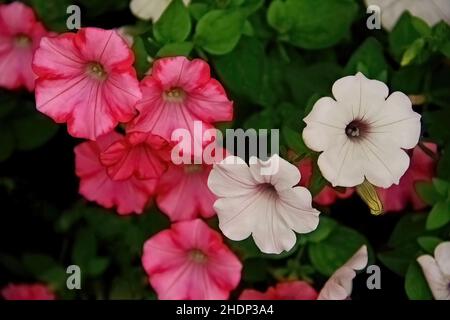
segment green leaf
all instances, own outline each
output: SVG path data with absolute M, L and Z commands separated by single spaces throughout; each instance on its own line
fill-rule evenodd
M 138 75 L 140 78 L 144 77 L 150 68 L 150 65 L 149 56 L 146 49 L 144 42 L 145 41 L 147 41 L 141 37 L 135 37 L 132 49 L 133 49 L 135 55 L 135 59 L 134 66 L 136 70 Z
M 390 247 L 394 247 L 399 246 L 405 243 L 409 243 L 414 242 L 417 237 L 421 235 L 425 232 L 425 224 L 426 216 L 421 213 L 405 214 L 398 222 L 393 231 L 388 242 Z
M 98 257 L 89 261 L 87 271 L 87 273 L 93 277 L 95 277 L 99 276 L 105 272 L 110 263 L 110 259 L 106 257 Z
M 296 152 L 297 155 L 302 155 L 308 152 L 309 150 L 305 144 L 301 135 L 300 131 L 298 131 L 294 130 L 287 126 L 284 126 L 281 131 L 283 135 L 284 140 L 289 148 Z
M 338 224 L 324 240 L 317 243 L 310 243 L 308 247 L 308 252 L 311 262 L 318 272 L 326 276 L 330 276 L 340 267 L 363 245 L 368 243 L 366 238 L 358 232 L 345 226 L 339 225 Z
M 405 243 L 390 250 L 381 252 L 378 255 L 378 257 L 383 264 L 392 271 L 396 273 L 401 276 L 404 276 L 407 271 L 408 267 L 412 260 L 416 258 L 420 249 L 416 241 L 408 243 Z
M 293 248 L 288 252 L 283 252 L 280 254 L 268 254 L 262 253 L 260 249 L 256 245 L 252 237 L 246 239 L 241 241 L 234 241 L 228 240 L 228 243 L 240 257 L 244 260 L 255 258 L 261 258 L 278 260 L 286 258 L 290 256 L 295 253 L 300 245 L 300 241 L 297 241 Z
M 426 224 L 426 229 L 429 230 L 434 230 L 440 228 L 444 226 L 450 222 L 450 201 L 441 201 L 443 202 L 438 202 L 432 209 L 428 216 Z
M 388 70 L 388 65 L 384 57 L 383 48 L 379 42 L 374 38 L 371 37 L 366 39 L 362 45 L 354 52 L 347 64 L 345 68 L 345 74 L 353 75 L 360 71 L 365 74 L 368 78 L 373 79 L 378 79 L 377 77 Z M 359 69 L 357 65 L 362 64 L 366 67 L 364 71 Z
M 214 10 L 209 12 L 201 18 L 196 27 L 196 30 L 194 38 L 194 43 L 210 53 L 217 55 L 225 54 L 233 50 L 238 43 L 243 29 L 246 18 L 246 15 L 241 11 L 237 9 L 231 9 L 227 10 Z
M 53 288 L 57 289 L 61 289 L 65 287 L 67 278 L 68 276 L 65 270 L 62 266 L 56 266 L 52 268 L 51 268 L 36 276 L 37 280 L 41 281 L 52 286 Z
M 251 282 L 251 283 L 267 281 L 269 265 L 268 260 L 259 258 L 254 258 L 252 259 L 247 259 L 244 264 L 243 273 L 242 277 L 244 281 Z
M 429 182 L 420 181 L 415 184 L 416 191 L 423 201 L 429 205 L 433 205 L 440 201 L 446 199 L 442 195 L 437 192 L 433 184 Z
M 419 38 L 414 41 L 406 50 L 403 55 L 401 61 L 401 66 L 405 66 L 409 65 L 412 61 L 422 53 L 425 47 L 425 39 L 421 38 Z
M 215 57 L 213 60 L 217 72 L 227 88 L 232 92 L 237 95 L 258 104 L 268 105 L 267 92 L 265 84 L 267 75 L 266 71 L 267 67 L 267 63 L 263 43 L 255 38 L 243 36 L 234 50 L 227 54 Z
M 94 233 L 92 229 L 88 228 L 84 228 L 79 231 L 76 238 L 72 253 L 72 259 L 74 263 L 78 265 L 83 269 L 87 269 L 90 261 L 96 257 L 97 249 L 97 241 Z
M 59 266 L 56 261 L 50 256 L 45 255 L 41 254 L 25 254 L 22 258 L 22 262 L 26 269 L 32 274 L 36 277 L 40 277 L 44 274 L 49 270 L 60 267 Z
M 436 178 L 434 178 L 432 182 L 435 189 L 438 193 L 446 199 L 449 197 L 450 197 L 450 192 L 449 194 L 450 188 L 450 183 L 446 181 Z
M 280 34 L 286 33 L 294 27 L 295 21 L 292 15 L 288 13 L 289 7 L 282 1 L 273 1 L 270 6 L 267 13 L 267 18 L 269 25 L 276 29 Z
M 320 221 L 318 226 L 317 229 L 310 233 L 303 236 L 302 237 L 302 241 L 306 243 L 309 242 L 314 243 L 318 243 L 328 238 L 333 231 L 334 229 L 338 227 L 338 223 L 334 220 L 325 216 L 320 215 Z
M 72 5 L 74 1 L 68 0 L 49 1 L 47 0 L 28 0 L 32 8 L 36 11 L 38 16 L 40 20 L 44 22 L 46 26 L 50 28 L 53 31 L 60 31 L 62 32 L 67 31 L 66 20 L 68 16 L 66 12 L 68 6 Z
M 165 45 L 157 52 L 156 56 L 159 57 L 183 56 L 189 56 L 193 48 L 193 43 L 191 42 L 178 42 L 176 43 L 170 43 Z
M 279 32 L 281 39 L 301 48 L 310 49 L 319 49 L 329 47 L 339 42 L 348 32 L 351 24 L 356 14 L 358 7 L 354 0 L 288 0 L 284 1 L 276 0 L 271 3 L 268 12 L 267 17 L 269 24 Z
M 402 276 L 406 273 L 408 267 L 411 261 L 416 258 L 420 250 L 420 248 L 416 240 L 420 236 L 425 232 L 425 227 L 426 215 L 419 213 L 412 214 L 406 214 L 398 222 L 393 231 L 388 242 L 389 249 L 379 253 L 378 257 L 382 262 L 386 266 L 391 270 Z
M 37 148 L 43 145 L 55 135 L 59 127 L 49 119 L 37 112 L 33 111 L 33 113 L 14 119 L 12 126 L 16 140 L 16 148 L 25 151 Z
M 208 11 L 210 7 L 210 5 L 206 3 L 191 3 L 188 7 L 190 13 L 193 18 L 197 21 L 201 19 Z
M 296 103 L 301 106 L 306 106 L 310 99 L 314 98 L 316 101 L 319 96 L 330 96 L 333 83 L 343 75 L 343 70 L 339 65 L 329 62 L 321 62 L 297 68 L 291 68 L 286 70 L 285 78 Z
M 432 35 L 430 41 L 431 45 L 435 51 L 439 51 L 444 55 L 449 58 L 450 58 L 450 27 L 446 22 L 442 21 L 441 21 L 433 27 L 432 31 Z
M 393 29 L 389 34 L 389 42 L 390 48 L 394 56 L 399 60 L 410 45 L 417 39 L 421 37 L 421 35 L 413 25 L 413 18 L 409 12 L 405 12 L 398 21 L 396 25 Z
M 408 298 L 412 300 L 432 300 L 433 298 L 427 282 L 424 276 L 420 266 L 415 260 L 409 266 L 406 273 L 405 280 L 405 288 Z
M 422 249 L 426 251 L 427 253 L 432 254 L 433 254 L 436 247 L 436 246 L 442 242 L 443 242 L 443 240 L 439 238 L 430 236 L 422 236 L 424 237 L 419 237 L 417 240 Z
M 424 77 L 426 69 L 425 67 L 412 65 L 412 66 L 403 67 L 399 70 L 393 73 L 391 84 L 393 91 L 401 91 L 407 94 L 421 94 L 423 90 Z
M 5 254 L 0 254 L 0 266 L 1 266 L 9 272 L 20 277 L 24 277 L 27 275 L 27 271 L 22 262 L 20 261 L 16 258 L 12 256 Z
M 191 30 L 191 22 L 189 12 L 181 0 L 172 0 L 169 5 L 160 18 L 155 24 L 153 30 L 154 36 L 156 40 L 162 43 L 182 42 L 186 40 Z

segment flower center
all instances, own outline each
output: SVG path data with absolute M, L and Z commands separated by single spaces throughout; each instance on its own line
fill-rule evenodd
M 355 139 L 363 137 L 367 132 L 368 128 L 367 124 L 359 120 L 354 120 L 348 124 L 345 129 L 345 132 L 348 137 L 352 139 Z
M 164 99 L 165 100 L 169 102 L 183 102 L 186 96 L 186 94 L 184 90 L 178 87 L 176 87 L 168 90 L 164 91 L 163 95 Z
M 259 186 L 259 187 L 261 191 L 266 192 L 272 194 L 278 194 L 277 190 L 275 189 L 274 185 L 273 185 L 269 183 L 264 183 Z
M 87 65 L 87 73 L 93 78 L 99 80 L 105 80 L 107 77 L 107 73 L 104 68 L 100 63 L 96 62 L 92 62 Z
M 192 173 L 196 173 L 202 171 L 202 166 L 197 164 L 188 164 L 190 165 L 185 165 L 184 168 L 185 173 L 192 174 Z
M 206 262 L 208 258 L 207 257 L 201 250 L 197 249 L 194 249 L 189 252 L 189 259 L 194 262 L 200 264 L 202 264 Z
M 24 34 L 20 34 L 15 37 L 15 42 L 16 46 L 22 48 L 26 48 L 30 46 L 31 44 L 31 38 Z

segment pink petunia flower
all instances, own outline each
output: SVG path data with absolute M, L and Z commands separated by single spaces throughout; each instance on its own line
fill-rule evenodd
M 36 83 L 36 97 L 37 109 L 51 118 L 58 123 L 67 123 L 69 132 L 72 136 L 94 140 L 104 134 L 111 132 L 119 122 L 129 122 L 136 114 L 135 105 L 142 97 L 135 71 L 133 67 L 134 54 L 123 39 L 116 31 L 93 28 L 84 28 L 75 33 L 66 33 L 53 38 L 43 38 L 35 54 L 33 62 L 33 69 L 38 76 Z
M 269 287 L 266 292 L 262 292 L 255 290 L 251 289 L 247 289 L 243 291 L 238 300 L 317 300 L 318 294 L 316 290 L 306 282 L 302 281 L 291 281 L 289 282 L 284 282 L 276 284 L 274 287 Z
M 115 132 L 112 132 L 103 136 L 99 137 L 97 141 L 89 141 L 78 145 L 75 149 L 76 174 L 80 179 L 80 185 L 79 190 L 80 194 L 90 201 L 93 201 L 106 208 L 117 207 L 118 214 L 142 213 L 154 192 L 157 183 L 157 179 L 150 179 L 142 180 L 133 176 L 125 180 L 113 180 L 107 173 L 108 168 L 102 165 L 100 159 L 100 155 L 110 146 L 119 141 L 122 141 L 123 136 Z
M 313 201 L 318 204 L 324 206 L 329 206 L 336 202 L 337 199 L 346 199 L 351 197 L 355 191 L 354 188 L 345 188 L 345 192 L 339 192 L 331 187 L 327 185 L 313 198 Z M 311 183 L 311 179 L 313 174 L 313 166 L 311 158 L 306 158 L 299 161 L 298 167 L 301 173 L 301 177 L 300 184 L 302 186 L 309 187 Z
M 170 229 L 162 231 L 145 242 L 143 251 L 142 262 L 145 270 L 149 277 L 149 282 L 158 294 L 158 298 L 164 300 L 175 300 L 190 299 L 194 300 L 227 299 L 230 293 L 240 283 L 242 264 L 234 254 L 223 242 L 221 235 L 207 226 L 201 219 L 173 223 Z
M 104 151 L 100 154 L 100 160 L 103 166 L 106 167 L 108 175 L 114 180 L 126 180 L 133 176 L 139 179 L 156 179 L 160 177 L 167 168 L 166 161 L 167 157 L 163 154 L 168 152 L 168 143 L 160 137 L 149 134 L 135 133 L 126 136 L 111 145 Z
M 56 296 L 48 286 L 41 284 L 9 284 L 1 290 L 0 295 L 6 300 L 55 300 Z
M 401 179 L 398 185 L 394 185 L 387 189 L 377 188 L 377 191 L 384 208 L 386 212 L 402 211 L 406 208 L 408 204 L 412 204 L 413 210 L 419 210 L 423 209 L 427 206 L 418 195 L 415 189 L 416 183 L 420 181 L 431 181 L 435 175 L 436 167 L 436 161 L 431 156 L 426 153 L 417 145 L 413 150 L 411 159 L 411 163 L 409 168 Z M 435 154 L 437 154 L 437 145 L 433 143 L 423 143 L 429 150 Z
M 42 37 L 49 35 L 47 31 L 42 24 L 38 21 L 32 9 L 20 2 L 14 2 L 10 4 L 0 4 L 0 86 L 9 89 L 16 89 L 21 87 L 25 87 L 30 91 L 34 90 L 36 77 L 31 67 L 33 55 Z
M 209 65 L 198 58 L 191 61 L 184 57 L 171 57 L 157 60 L 154 64 L 150 75 L 141 82 L 141 89 L 144 97 L 137 105 L 140 115 L 131 123 L 130 132 L 142 132 L 151 133 L 160 136 L 168 141 L 172 141 L 172 135 L 175 130 L 185 129 L 189 134 L 191 143 L 189 147 L 200 148 L 205 144 L 204 137 L 205 131 L 213 128 L 212 123 L 233 120 L 233 103 L 229 101 L 221 84 L 216 80 L 211 78 Z M 200 123 L 202 126 L 201 130 L 195 130 L 195 123 Z

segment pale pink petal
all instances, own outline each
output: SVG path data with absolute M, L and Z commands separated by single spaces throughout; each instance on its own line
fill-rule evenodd
M 449 284 L 450 282 L 450 242 L 441 242 L 435 249 L 434 253 L 436 261 L 440 269 L 445 276 L 449 279 Z
M 283 220 L 290 228 L 298 233 L 309 233 L 316 229 L 319 223 L 319 217 L 320 212 L 312 207 L 312 201 L 310 192 L 306 188 L 300 187 L 295 187 L 279 193 L 279 201 L 276 202 L 276 208 Z
M 250 172 L 255 180 L 260 184 L 267 183 L 273 185 L 278 192 L 291 188 L 299 183 L 300 179 L 300 171 L 294 166 L 282 158 L 277 154 L 275 154 L 266 161 L 259 160 L 255 157 L 250 158 Z
M 219 163 L 214 165 L 214 169 L 210 174 L 208 180 L 208 186 L 213 193 L 220 197 L 231 197 L 238 196 L 253 192 L 257 183 L 251 173 L 249 167 L 241 158 L 230 156 Z
M 356 274 L 355 270 L 360 270 L 364 269 L 367 265 L 368 261 L 368 253 L 367 248 L 364 244 L 350 259 L 331 276 L 322 289 L 319 294 L 318 300 L 345 300 L 351 296 L 353 279 L 355 278 Z
M 434 298 L 437 300 L 450 300 L 450 292 L 448 286 L 449 281 L 442 272 L 439 267 L 435 259 L 429 255 L 423 255 L 419 257 L 418 256 L 417 261 L 421 267 L 432 293 Z

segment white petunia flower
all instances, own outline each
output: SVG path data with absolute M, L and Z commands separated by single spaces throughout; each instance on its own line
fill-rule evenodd
M 318 165 L 324 177 L 335 186 L 352 187 L 362 184 L 365 178 L 372 184 L 379 187 L 387 188 L 394 183 L 398 184 L 399 180 L 408 168 L 410 160 L 404 149 L 411 149 L 417 145 L 420 134 L 420 115 L 413 111 L 411 102 L 407 96 L 400 92 L 394 92 L 388 97 L 389 91 L 386 85 L 380 81 L 367 79 L 362 73 L 342 78 L 333 83 L 332 91 L 336 101 L 329 97 L 322 98 L 317 101 L 309 115 L 304 120 L 307 125 L 303 132 L 304 141 L 309 148 L 315 151 L 321 152 L 318 161 Z
M 434 297 L 437 300 L 450 300 L 450 242 L 441 242 L 435 249 L 434 254 L 434 258 L 429 255 L 423 255 L 417 258 L 417 260 L 421 267 Z
M 355 279 L 356 274 L 355 270 L 360 270 L 364 269 L 367 265 L 368 261 L 368 255 L 367 248 L 364 244 L 345 264 L 336 271 L 334 273 L 325 284 L 318 296 L 318 300 L 345 300 L 350 298 L 352 292 L 353 282 L 354 277 Z
M 312 207 L 312 197 L 309 191 L 303 187 L 294 187 L 300 182 L 300 172 L 296 167 L 275 154 L 265 162 L 252 157 L 249 166 L 240 158 L 232 156 L 227 158 L 215 165 L 209 176 L 208 183 L 209 188 L 219 199 L 215 202 L 214 207 L 218 215 L 220 228 L 224 235 L 233 240 L 238 241 L 243 240 L 252 235 L 256 244 L 262 252 L 279 254 L 284 250 L 289 251 L 296 244 L 296 235 L 294 231 L 298 233 L 309 233 L 317 228 L 319 221 L 318 217 L 320 212 Z
M 379 7 L 381 11 L 381 22 L 384 28 L 391 31 L 401 16 L 405 11 L 409 11 L 411 14 L 420 18 L 427 22 L 431 26 L 433 26 L 442 20 L 449 24 L 450 24 L 450 0 L 365 0 L 367 6 L 371 5 L 375 5 Z
M 172 0 L 132 0 L 130 3 L 130 9 L 133 14 L 137 17 L 143 20 L 151 20 L 155 22 L 159 19 Z M 186 6 L 190 3 L 190 0 L 183 0 Z

